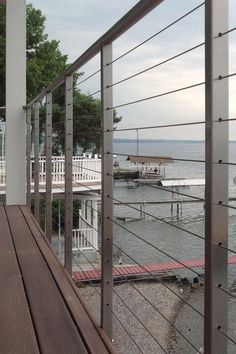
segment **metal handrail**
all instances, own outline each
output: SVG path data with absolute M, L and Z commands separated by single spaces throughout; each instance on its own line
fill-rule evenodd
M 136 5 L 115 24 L 91 46 L 72 64 L 56 79 L 35 98 L 27 105 L 27 108 L 31 108 L 34 104 L 40 100 L 45 96 L 47 92 L 51 92 L 64 82 L 65 78 L 71 75 L 78 70 L 100 52 L 102 46 L 109 44 L 113 42 L 125 32 L 129 29 L 164 0 L 140 0 Z

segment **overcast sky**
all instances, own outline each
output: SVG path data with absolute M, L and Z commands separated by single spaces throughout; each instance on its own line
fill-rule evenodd
M 46 18 L 46 29 L 50 39 L 59 39 L 61 51 L 68 56 L 69 62 L 73 62 L 81 54 L 122 16 L 137 3 L 137 0 L 101 0 L 31 0 L 34 6 L 41 9 Z M 204 7 L 201 7 L 186 18 L 114 64 L 113 69 L 113 81 L 115 82 L 167 59 L 204 41 Z M 154 69 L 114 87 L 114 105 L 117 105 L 155 95 L 204 81 L 204 55 L 203 46 L 164 65 Z M 120 128 L 135 127 L 204 120 L 204 87 L 199 87 L 117 109 L 118 114 L 123 117 Z M 200 0 L 166 0 L 114 43 L 114 58 L 120 55 L 152 35 L 176 19 L 200 4 Z M 204 139 L 204 126 L 195 126 L 173 129 L 151 129 L 140 132 L 140 138 L 164 139 Z M 230 36 L 230 63 L 229 72 L 236 72 L 236 35 L 234 31 Z M 230 83 L 230 117 L 236 117 L 236 78 L 231 78 Z M 100 76 L 98 75 L 81 85 L 81 90 L 87 93 L 92 93 L 99 89 L 100 83 Z M 80 70 L 87 76 L 99 68 L 99 57 L 97 57 Z M 236 0 L 230 0 L 230 28 L 236 26 Z M 136 138 L 136 132 L 116 133 L 114 137 Z M 236 139 L 236 122 L 230 125 L 231 138 Z

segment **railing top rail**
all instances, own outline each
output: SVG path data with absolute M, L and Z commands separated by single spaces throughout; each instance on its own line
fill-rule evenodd
M 47 92 L 50 92 L 57 88 L 64 81 L 66 77 L 71 75 L 79 69 L 96 55 L 99 53 L 102 45 L 111 43 L 119 37 L 141 19 L 148 13 L 152 10 L 164 0 L 141 0 L 129 11 L 117 22 L 103 35 L 91 46 L 78 58 L 57 78 L 46 88 L 27 105 L 27 108 L 31 108 L 34 104 L 40 100 L 45 96 Z

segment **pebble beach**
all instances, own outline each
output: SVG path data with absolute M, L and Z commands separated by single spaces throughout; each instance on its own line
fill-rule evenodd
M 189 285 L 182 286 L 180 282 L 167 282 L 161 283 L 150 281 L 143 281 L 137 282 L 118 284 L 114 286 L 114 345 L 118 354 L 136 354 L 140 353 L 149 354 L 160 354 L 165 353 L 172 354 L 179 354 L 175 351 L 176 345 L 176 336 L 174 328 L 171 324 L 175 324 L 176 319 L 183 302 L 179 297 L 188 298 L 191 290 Z M 94 286 L 84 286 L 79 288 L 79 292 L 88 306 L 92 314 L 99 323 L 100 319 L 100 285 Z

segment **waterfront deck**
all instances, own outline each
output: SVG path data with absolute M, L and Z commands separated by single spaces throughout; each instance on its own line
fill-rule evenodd
M 123 278 L 123 279 L 136 276 L 152 276 L 158 278 L 160 273 L 162 277 L 164 275 L 159 272 L 165 272 L 172 271 L 180 269 L 189 268 L 201 267 L 205 267 L 205 260 L 202 258 L 198 259 L 183 260 L 179 262 L 176 261 L 159 263 L 143 264 L 126 265 L 122 266 L 117 266 L 113 270 L 113 279 L 119 278 Z M 73 273 L 73 277 L 76 282 L 101 281 L 101 274 L 100 270 L 91 269 L 92 270 L 77 271 Z M 236 256 L 228 256 L 228 264 L 236 264 Z
M 1 336 L 0 352 L 5 354 L 30 353 L 73 354 L 77 353 L 84 354 L 89 353 L 103 354 L 114 353 L 102 330 L 98 327 L 88 313 L 80 297 L 74 284 L 55 256 L 33 217 L 26 206 L 7 206 L 0 204 L 0 222 L 1 226 L 0 249 L 0 327 Z

